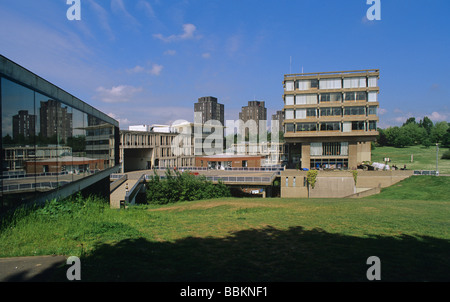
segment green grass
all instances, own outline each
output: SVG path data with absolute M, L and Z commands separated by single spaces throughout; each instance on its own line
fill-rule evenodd
M 416 176 L 382 191 L 379 195 L 363 199 L 243 199 L 231 198 L 179 203 L 161 206 L 138 206 L 123 210 L 111 210 L 97 199 L 58 206 L 54 204 L 43 210 L 23 214 L 0 233 L 0 257 L 55 254 L 81 257 L 83 281 L 335 281 L 366 281 L 367 261 L 368 256 L 378 256 L 381 260 L 383 281 L 450 281 L 450 230 L 448 189 L 450 178 Z M 65 280 L 66 267 L 62 267 L 54 276 L 55 280 Z
M 400 168 L 403 168 L 405 164 L 408 170 L 436 170 L 436 146 L 426 148 L 422 146 L 412 146 L 404 148 L 386 147 L 376 147 L 372 152 L 372 161 L 377 162 L 384 163 L 384 158 L 391 158 L 390 166 L 395 165 Z M 441 159 L 442 156 L 449 148 L 439 148 L 438 165 L 440 174 L 450 174 L 450 160 Z M 411 155 L 413 155 L 413 162 L 411 162 Z

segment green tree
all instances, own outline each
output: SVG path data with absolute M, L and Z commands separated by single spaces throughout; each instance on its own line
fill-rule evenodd
M 444 136 L 446 135 L 449 128 L 449 126 L 447 122 L 437 122 L 432 128 L 430 133 L 431 139 L 431 141 L 434 143 L 442 143 L 443 141 Z
M 431 132 L 432 127 L 433 129 L 433 122 L 426 116 L 425 115 L 424 119 L 419 122 L 419 126 L 425 129 L 429 135 Z

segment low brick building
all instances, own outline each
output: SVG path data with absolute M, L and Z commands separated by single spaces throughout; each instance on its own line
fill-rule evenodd
M 232 168 L 259 168 L 264 158 L 263 156 L 239 155 L 232 155 L 222 154 L 220 155 L 216 155 L 196 157 L 195 161 L 196 167 L 211 168 L 211 169 Z

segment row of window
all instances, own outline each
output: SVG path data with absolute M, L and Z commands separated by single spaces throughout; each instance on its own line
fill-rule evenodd
M 364 116 L 377 115 L 377 106 L 362 107 L 364 106 L 360 106 L 356 107 L 347 107 L 343 108 L 339 107 L 327 107 L 318 109 L 314 108 L 296 109 L 285 109 L 285 120 L 294 119 L 300 119 L 328 116 L 337 116 L 341 117 L 346 116 Z
M 336 102 L 340 103 L 343 102 L 353 102 L 360 101 L 377 102 L 377 91 L 364 92 L 366 91 L 349 91 L 351 92 L 337 93 L 311 94 L 291 95 L 285 95 L 285 105 L 301 105 L 314 104 Z
M 342 132 L 361 131 L 377 131 L 377 121 L 353 121 L 351 122 L 334 122 L 312 123 L 289 123 L 285 124 L 285 133 L 294 132 L 300 132 L 323 131 L 338 131 Z
M 372 76 L 370 77 L 356 77 L 342 78 L 320 79 L 293 80 L 287 80 L 285 83 L 285 87 L 286 91 L 300 90 L 319 89 L 338 89 L 375 87 L 377 87 L 377 76 Z

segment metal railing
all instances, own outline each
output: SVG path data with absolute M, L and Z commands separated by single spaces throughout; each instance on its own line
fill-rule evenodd
M 432 170 L 415 170 L 414 173 L 414 175 L 439 175 L 436 171 Z
M 18 184 L 14 184 L 6 185 L 2 186 L 3 193 L 4 192 L 8 192 L 19 191 L 36 189 L 49 190 L 55 189 L 62 186 L 67 184 L 71 182 L 68 181 L 61 181 L 57 182 L 44 182 L 38 183 Z
M 146 176 L 147 175 L 143 174 L 134 185 L 131 189 L 126 192 L 125 197 L 125 202 L 128 203 L 129 203 L 132 198 L 136 195 L 135 189 L 142 183 Z

